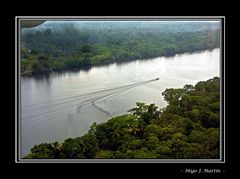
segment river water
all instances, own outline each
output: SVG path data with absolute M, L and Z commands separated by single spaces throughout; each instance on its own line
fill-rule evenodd
M 126 113 L 130 109 L 134 107 L 136 102 L 155 103 L 161 108 L 167 105 L 161 94 L 167 88 L 180 88 L 187 84 L 195 85 L 199 81 L 209 79 L 220 74 L 220 52 L 218 48 L 211 51 L 205 51 L 189 54 L 183 54 L 172 57 L 160 57 L 117 64 L 117 63 L 103 66 L 93 67 L 89 69 L 60 73 L 52 73 L 48 76 L 34 77 L 21 76 L 21 105 L 20 132 L 21 156 L 26 155 L 34 145 L 45 142 L 62 141 L 67 138 L 80 136 L 87 132 L 93 122 L 101 123 L 107 121 L 109 118 Z M 159 78 L 159 80 L 154 79 Z

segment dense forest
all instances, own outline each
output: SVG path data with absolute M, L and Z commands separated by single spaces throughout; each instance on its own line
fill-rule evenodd
M 85 158 L 90 159 L 105 159 L 109 158 L 114 159 L 185 159 L 216 159 L 220 157 L 220 132 L 219 128 L 220 124 L 220 78 L 215 77 L 206 81 L 200 81 L 194 86 L 190 85 L 186 85 L 182 88 L 176 89 L 166 89 L 162 94 L 169 105 L 160 110 L 155 104 L 146 104 L 138 102 L 135 107 L 129 110 L 127 114 L 113 118 L 104 123 L 97 124 L 93 123 L 87 134 L 76 138 L 69 138 L 62 142 L 44 143 L 34 146 L 29 154 L 25 158 L 83 159 Z
M 173 23 L 165 22 L 160 23 L 154 22 L 149 23 L 131 22 L 125 22 L 118 23 L 114 22 L 102 23 L 98 22 L 58 23 L 51 23 L 41 24 L 38 28 L 22 29 L 21 42 L 21 73 L 24 74 L 28 73 L 33 74 L 44 72 L 56 71 L 100 64 L 115 62 L 120 62 L 138 59 L 143 59 L 161 56 L 173 56 L 182 53 L 189 53 L 197 51 L 211 49 L 219 47 L 220 43 L 219 24 L 206 22 L 186 22 L 182 23 L 178 22 Z

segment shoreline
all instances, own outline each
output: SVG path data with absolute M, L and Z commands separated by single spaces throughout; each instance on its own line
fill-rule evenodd
M 98 63 L 90 65 L 83 65 L 76 67 L 72 68 L 60 69 L 54 69 L 50 71 L 36 72 L 24 72 L 19 74 L 22 76 L 27 76 L 31 77 L 38 76 L 50 75 L 51 73 L 56 72 L 62 73 L 70 71 L 72 72 L 74 71 L 85 70 L 87 71 L 94 67 L 99 67 L 109 65 L 116 63 L 118 64 L 132 62 L 138 60 L 147 60 L 155 58 L 162 57 L 168 58 L 173 57 L 177 55 L 191 54 L 196 53 L 200 53 L 206 51 L 212 51 L 216 49 L 220 49 L 220 47 L 215 47 L 215 48 L 203 50 L 200 50 L 192 52 L 187 52 L 179 53 L 169 56 L 155 56 L 146 58 L 138 59 L 128 59 L 120 61 L 117 60 L 113 62 L 107 61 L 103 63 Z

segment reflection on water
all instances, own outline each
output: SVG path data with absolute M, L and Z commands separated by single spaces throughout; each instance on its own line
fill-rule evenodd
M 201 80 L 206 80 L 215 76 L 219 76 L 219 48 L 212 51 L 206 51 L 190 54 L 184 54 L 166 58 L 162 57 L 144 60 L 138 60 L 121 63 L 116 63 L 100 66 L 88 67 L 85 69 L 76 69 L 72 71 L 56 72 L 39 76 L 29 77 L 25 76 L 21 77 L 21 154 L 24 155 L 35 145 L 43 142 L 62 141 L 67 138 L 80 136 L 87 132 L 90 126 L 93 122 L 102 123 L 114 116 L 120 115 L 125 113 L 134 106 L 136 102 L 155 103 L 161 108 L 167 105 L 161 94 L 166 88 L 178 88 L 182 87 L 186 84 L 195 84 Z M 160 80 L 151 80 L 158 78 Z

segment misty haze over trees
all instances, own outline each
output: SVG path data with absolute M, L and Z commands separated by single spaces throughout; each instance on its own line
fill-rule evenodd
M 21 46 L 21 73 L 35 73 L 48 72 L 56 70 L 61 70 L 114 62 L 120 62 L 138 59 L 145 59 L 160 56 L 173 56 L 180 53 L 186 53 L 203 50 L 211 49 L 219 47 L 219 22 L 196 22 L 160 21 L 84 21 L 48 21 L 38 27 L 26 29 L 22 29 Z

